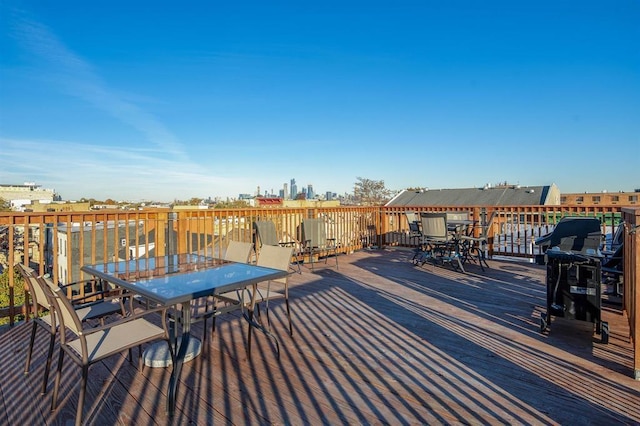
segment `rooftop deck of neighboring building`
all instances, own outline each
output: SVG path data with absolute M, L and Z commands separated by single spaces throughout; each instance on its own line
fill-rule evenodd
M 256 334 L 250 359 L 245 351 L 246 325 L 234 314 L 219 318 L 215 335 L 205 343 L 203 354 L 184 366 L 174 424 L 573 424 L 640 424 L 640 394 L 638 382 L 633 379 L 633 354 L 627 321 L 617 304 L 605 304 L 602 315 L 611 328 L 609 345 L 600 344 L 590 322 L 554 320 L 549 334 L 539 333 L 539 316 L 546 306 L 545 268 L 529 263 L 489 261 L 491 268 L 485 272 L 470 264 L 465 275 L 447 267 L 413 266 L 409 251 L 395 250 L 364 250 L 340 257 L 340 269 L 322 266 L 290 277 L 294 330 L 293 339 L 287 333 L 283 305 L 271 306 L 273 328 L 281 343 L 281 358 L 278 362 L 268 340 Z M 0 424 L 63 424 L 74 418 L 80 372 L 65 364 L 59 410 L 50 413 L 50 394 L 39 395 L 47 341 L 45 333 L 38 333 L 31 375 L 22 375 L 31 324 L 18 324 L 0 333 L 0 405 Z M 165 413 L 166 389 L 170 370 L 146 368 L 141 375 L 122 355 L 92 366 L 84 417 L 89 424 L 171 424 Z M 194 333 L 203 333 L 200 325 Z

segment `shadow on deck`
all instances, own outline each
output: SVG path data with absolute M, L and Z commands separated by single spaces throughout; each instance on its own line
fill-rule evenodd
M 271 306 L 272 326 L 281 343 L 281 358 L 278 362 L 268 340 L 257 334 L 250 359 L 245 352 L 246 326 L 236 314 L 219 318 L 215 335 L 207 340 L 202 355 L 184 366 L 176 416 L 171 422 L 164 413 L 169 369 L 147 369 L 141 374 L 121 356 L 91 367 L 84 419 L 91 424 L 269 424 L 585 424 L 640 423 L 640 386 L 632 378 L 632 351 L 626 319 L 614 304 L 603 309 L 603 316 L 610 326 L 610 344 L 602 345 L 591 323 L 553 319 L 550 334 L 539 333 L 539 313 L 545 309 L 545 269 L 532 264 L 490 261 L 491 268 L 485 272 L 470 264 L 465 275 L 444 267 L 417 267 L 409 262 L 410 252 L 399 250 L 365 250 L 340 258 L 340 270 L 317 263 L 315 273 L 304 267 L 304 273 L 290 275 L 294 337 L 288 335 L 283 305 Z M 30 376 L 22 373 L 30 326 L 21 323 L 0 334 L 1 424 L 62 424 L 74 418 L 79 372 L 65 369 L 59 410 L 50 413 L 50 394 L 39 394 L 48 337 L 39 332 Z M 200 336 L 203 330 L 199 325 L 194 332 Z

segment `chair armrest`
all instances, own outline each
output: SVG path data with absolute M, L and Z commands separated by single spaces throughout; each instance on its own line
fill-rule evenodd
M 91 285 L 91 292 L 99 292 L 96 289 L 99 282 L 105 283 L 111 287 L 110 289 L 113 290 L 117 288 L 113 285 L 111 285 L 107 282 L 99 279 L 89 279 L 85 280 L 81 280 L 66 284 L 59 284 L 58 286 L 63 289 L 72 288 L 72 292 L 76 286 L 78 288 L 85 287 L 89 282 Z M 107 290 L 99 290 L 102 291 L 109 291 Z
M 134 320 L 139 319 L 151 314 L 160 313 L 162 318 L 162 325 L 166 332 L 168 331 L 166 323 L 167 307 L 157 307 L 155 308 L 146 309 L 141 312 L 133 312 L 129 315 L 120 319 L 108 323 L 104 325 L 93 327 L 88 327 L 82 330 L 82 334 L 86 336 L 91 334 L 109 329 L 120 324 L 123 324 Z
M 461 240 L 471 241 L 475 242 L 486 243 L 487 241 L 487 239 L 486 238 L 481 236 L 477 237 L 463 235 L 458 238 Z
M 97 303 L 121 298 L 126 296 L 124 289 L 108 289 L 110 290 L 92 292 L 81 295 L 73 295 L 72 293 L 70 300 L 74 306 L 86 306 Z
M 294 247 L 296 243 L 295 241 L 282 241 L 284 242 L 279 242 L 278 244 L 283 247 Z
M 287 243 L 290 243 L 295 245 L 299 245 L 302 243 L 294 236 L 293 236 L 287 232 L 284 232 L 282 238 L 288 238 Z
M 83 303 L 72 303 L 74 309 L 80 309 L 93 306 L 104 303 L 108 303 L 117 302 L 119 303 L 123 312 L 126 312 L 125 305 L 124 297 L 114 297 L 112 298 L 108 298 L 102 299 L 95 301 Z
M 85 283 L 89 283 L 90 282 L 96 284 L 94 283 L 98 280 L 94 279 L 88 279 L 86 280 L 82 280 L 66 284 L 60 284 L 59 287 L 65 289 L 69 287 L 78 286 Z
M 121 297 L 122 289 L 110 285 L 101 280 L 93 279 L 88 279 L 66 284 L 58 285 L 59 288 L 63 289 L 74 305 L 83 304 L 96 301 L 104 300 L 110 298 Z M 98 290 L 98 284 L 102 282 L 102 288 Z M 87 289 L 87 284 L 90 287 Z

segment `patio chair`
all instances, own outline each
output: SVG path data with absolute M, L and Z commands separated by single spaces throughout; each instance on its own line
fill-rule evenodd
M 415 244 L 416 239 L 418 247 L 413 250 L 414 254 L 411 260 L 414 264 L 417 262 L 422 252 L 420 245 L 422 239 L 421 224 L 419 219 L 419 215 L 417 212 L 409 211 L 405 211 L 405 217 L 406 217 L 409 229 L 408 233 L 409 243 Z
M 420 240 L 422 238 L 422 234 L 420 224 L 419 222 L 409 222 L 409 233 L 408 235 L 410 240 L 416 239 Z
M 50 337 L 41 393 L 45 395 L 47 386 L 49 373 L 51 366 L 53 352 L 58 325 L 49 300 L 33 269 L 22 264 L 17 264 L 17 269 L 23 278 L 31 297 L 32 330 L 25 364 L 24 375 L 29 373 L 33 349 L 37 328 L 40 327 L 49 333 Z M 107 316 L 118 313 L 124 316 L 125 312 L 123 303 L 119 300 L 114 300 L 111 296 L 96 302 L 78 307 L 74 307 L 79 318 L 83 322 L 95 319 L 99 320 L 101 325 L 104 325 L 104 320 Z M 52 281 L 47 279 L 47 285 L 51 288 L 57 287 Z
M 56 410 L 57 402 L 65 354 L 76 364 L 81 368 L 80 392 L 76 412 L 75 424 L 79 426 L 82 422 L 83 411 L 89 367 L 93 364 L 104 359 L 138 346 L 138 369 L 142 369 L 141 345 L 155 341 L 166 340 L 174 366 L 175 354 L 169 340 L 169 335 L 166 323 L 166 308 L 145 310 L 137 313 L 133 310 L 125 318 L 94 328 L 88 328 L 84 327 L 81 319 L 62 289 L 58 288 L 53 291 L 46 283 L 42 283 L 42 287 L 56 315 L 56 319 L 60 321 L 60 329 L 72 331 L 74 337 L 69 338 L 64 331 L 60 332 L 60 346 L 56 378 L 55 378 L 51 409 Z M 152 314 L 161 313 L 161 326 L 156 325 L 143 317 Z
M 205 313 L 200 315 L 196 314 L 193 315 L 193 321 L 204 320 L 204 338 L 206 341 L 207 329 L 206 321 L 210 316 L 212 319 L 212 334 L 215 333 L 216 317 L 222 314 L 234 311 L 241 308 L 240 304 L 241 298 L 235 290 L 231 292 L 225 293 L 207 298 L 205 308 Z M 230 240 L 223 257 L 224 260 L 241 263 L 249 263 L 253 247 L 253 243 Z M 211 306 L 211 311 L 208 310 Z
M 601 252 L 603 256 L 607 257 L 612 255 L 624 244 L 625 228 L 625 221 L 620 221 L 617 226 L 613 226 L 613 233 L 610 240 L 608 244 L 607 243 L 606 238 L 603 234 L 604 239 L 603 243 L 601 247 Z
M 288 321 L 289 331 L 290 336 L 293 336 L 292 322 L 289 300 L 288 275 L 282 278 L 274 280 L 270 280 L 265 283 L 260 283 L 257 287 L 256 302 L 255 309 L 261 322 L 260 305 L 264 305 L 267 319 L 267 327 L 269 330 L 271 325 L 269 315 L 269 301 L 277 299 L 284 299 Z M 260 252 L 256 265 L 260 266 L 284 271 L 288 271 L 293 250 L 293 247 L 267 246 L 263 246 Z M 250 352 L 252 327 L 249 327 L 248 338 L 248 349 Z M 272 283 L 280 288 L 272 289 Z M 250 299 L 243 302 L 248 303 Z M 247 296 L 252 296 L 248 292 Z M 250 321 L 252 313 L 250 312 Z
M 325 263 L 327 263 L 329 257 L 334 255 L 336 262 L 336 269 L 338 269 L 338 256 L 336 238 L 327 238 L 325 219 L 304 219 L 302 223 L 303 239 L 303 251 L 304 255 L 308 255 L 310 260 L 312 269 L 314 269 L 315 256 L 325 256 Z
M 249 263 L 249 262 L 254 245 L 249 242 L 245 242 L 230 240 L 225 251 L 223 258 L 224 260 L 241 263 Z
M 460 226 L 457 231 L 458 247 L 460 257 L 463 265 L 468 261 L 478 264 L 484 273 L 485 267 L 489 268 L 485 255 L 485 247 L 488 242 L 485 235 L 476 235 L 474 231 L 477 227 L 476 222 L 469 219 L 469 213 L 448 213 L 447 220 L 447 226 L 451 229 L 450 224 L 458 222 Z M 484 229 L 481 233 L 484 234 Z
M 286 277 L 258 284 L 255 296 L 255 305 L 254 309 L 260 322 L 258 324 L 266 330 L 270 328 L 269 307 L 269 301 L 277 299 L 284 299 L 285 303 L 289 326 L 289 335 L 293 335 L 290 307 L 289 303 L 288 280 L 288 274 Z M 293 251 L 293 247 L 264 245 L 260 251 L 256 264 L 258 266 L 281 270 L 288 271 Z M 239 309 L 243 310 L 250 308 L 252 297 L 252 285 L 240 291 L 225 293 L 216 297 L 225 303 L 225 306 L 215 308 L 214 320 L 217 315 Z M 262 323 L 260 308 L 263 304 L 267 322 L 266 328 Z M 247 351 L 250 351 L 253 326 L 249 326 Z M 254 320 L 254 315 L 252 310 L 247 316 L 250 323 Z M 276 289 L 272 289 L 272 283 L 279 287 Z
M 480 266 L 482 271 L 484 272 L 485 268 L 489 268 L 489 264 L 487 262 L 484 248 L 487 243 L 487 239 L 483 236 L 475 237 L 472 235 L 461 235 L 459 243 L 460 253 L 463 264 L 469 261 L 476 263 Z
M 253 227 L 255 231 L 255 243 L 256 253 L 263 245 L 278 246 L 293 247 L 292 262 L 290 262 L 291 269 L 300 273 L 302 272 L 299 259 L 300 252 L 297 249 L 298 244 L 296 241 L 292 240 L 283 241 L 278 238 L 276 227 L 274 222 L 270 220 L 257 220 L 253 222 Z
M 423 252 L 421 260 L 422 265 L 429 260 L 435 262 L 450 262 L 455 269 L 459 268 L 462 272 L 465 272 L 458 247 L 458 241 L 456 235 L 450 232 L 447 225 L 447 212 L 439 213 L 422 212 L 420 215 L 422 228 L 422 240 Z
M 419 215 L 417 212 L 407 211 L 403 214 L 405 214 L 409 228 L 409 233 L 408 235 L 410 240 L 416 239 L 420 239 L 422 237 L 421 226 Z
M 624 262 L 623 261 L 624 244 L 621 244 L 613 253 L 607 253 L 603 259 L 601 268 L 603 280 L 602 280 L 608 287 L 611 286 L 612 290 L 607 290 L 606 294 L 617 296 L 622 296 L 623 292 L 622 290 L 623 286 Z
M 207 320 L 212 317 L 212 335 L 215 331 L 216 321 L 216 317 L 220 315 L 240 308 L 238 298 L 232 294 L 236 292 L 231 292 L 213 296 L 206 296 L 193 300 L 191 304 L 192 314 L 191 312 L 192 323 L 203 322 L 203 340 L 207 339 Z M 242 263 L 249 263 L 253 247 L 253 243 L 230 240 L 222 258 L 228 261 Z M 169 315 L 170 321 L 173 321 L 180 315 L 170 310 Z
M 288 276 L 275 280 L 271 280 L 266 283 L 258 286 L 257 303 L 264 303 L 268 313 L 268 302 L 273 299 L 284 298 L 285 302 L 289 325 L 289 335 L 293 334 L 289 303 Z M 292 247 L 283 247 L 269 246 L 262 249 L 256 265 L 285 271 L 288 270 L 287 256 L 291 257 L 292 251 Z M 281 285 L 280 291 L 275 291 L 271 289 L 272 282 Z

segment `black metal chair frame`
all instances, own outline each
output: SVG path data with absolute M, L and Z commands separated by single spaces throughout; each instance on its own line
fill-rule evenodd
M 447 222 L 447 213 L 439 213 L 424 212 L 420 213 L 421 223 L 422 240 L 420 248 L 420 253 L 414 254 L 415 263 L 421 266 L 428 262 L 435 264 L 439 264 L 450 263 L 455 270 L 460 270 L 464 273 L 465 272 L 459 245 L 459 241 L 455 233 L 450 232 Z

